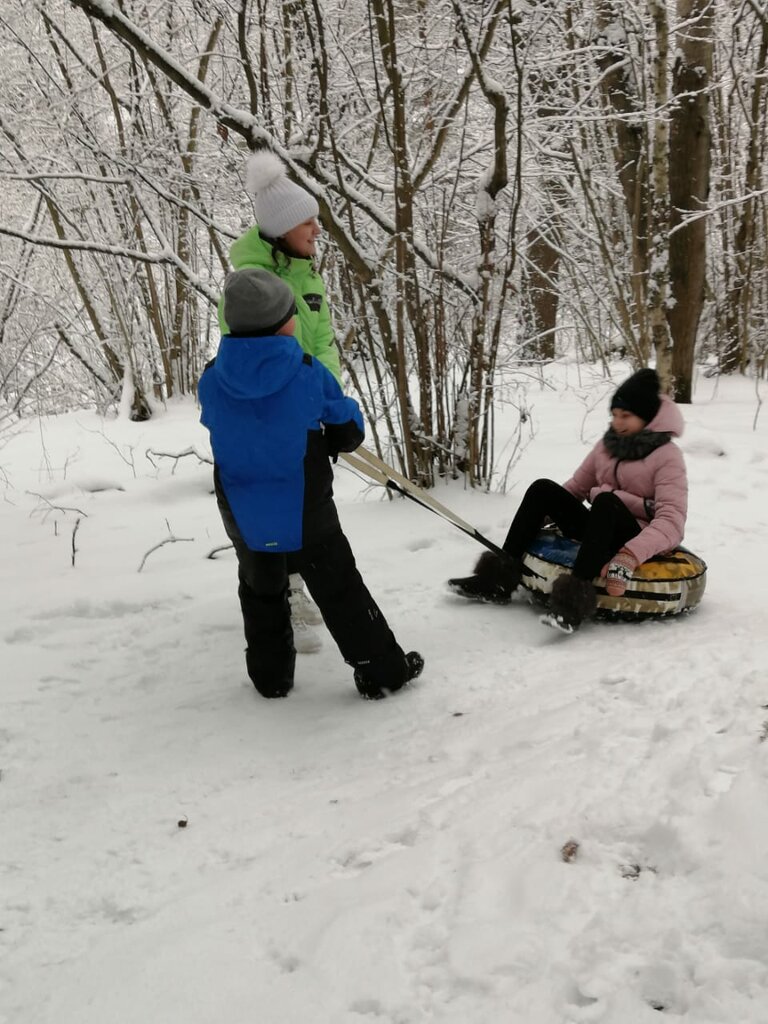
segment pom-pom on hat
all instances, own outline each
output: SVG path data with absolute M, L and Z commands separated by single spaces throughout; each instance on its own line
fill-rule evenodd
M 231 334 L 256 337 L 275 335 L 284 324 L 295 314 L 296 308 L 294 296 L 290 288 L 277 276 L 265 270 L 256 268 L 247 268 L 227 274 L 224 285 L 224 317 Z
M 274 239 L 279 238 L 296 226 L 319 215 L 318 201 L 305 189 L 289 179 L 284 164 L 275 154 L 267 150 L 261 150 L 252 154 L 248 159 L 246 167 L 246 190 L 254 194 L 254 205 L 257 223 L 262 234 Z
M 611 402 L 611 409 L 617 408 L 631 412 L 647 423 L 654 419 L 660 407 L 660 381 L 655 369 L 645 368 L 636 372 L 621 385 L 615 393 Z

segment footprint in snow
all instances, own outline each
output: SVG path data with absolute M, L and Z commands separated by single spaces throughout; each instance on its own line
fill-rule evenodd
M 339 858 L 334 858 L 334 862 L 340 870 L 336 873 L 343 876 L 357 875 L 377 862 L 398 851 L 415 846 L 417 839 L 417 831 L 413 828 L 406 828 L 386 838 L 381 844 L 366 849 L 352 850 Z
M 407 549 L 411 551 L 416 551 L 428 549 L 434 546 L 435 542 L 433 538 L 421 538 L 410 542 L 407 546 Z

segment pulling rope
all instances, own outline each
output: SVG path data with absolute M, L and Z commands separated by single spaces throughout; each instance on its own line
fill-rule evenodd
M 506 558 L 506 552 L 483 535 L 476 529 L 407 478 L 388 465 L 367 449 L 361 446 L 353 453 L 341 453 L 340 457 L 347 465 L 389 489 L 403 495 L 447 521 L 499 556 Z

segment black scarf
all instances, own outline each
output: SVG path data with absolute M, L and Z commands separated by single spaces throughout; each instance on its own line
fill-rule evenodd
M 672 437 L 672 433 L 650 431 L 646 428 L 636 433 L 628 435 L 620 435 L 610 427 L 604 435 L 602 440 L 609 454 L 620 461 L 637 461 L 645 458 L 658 448 L 669 442 Z

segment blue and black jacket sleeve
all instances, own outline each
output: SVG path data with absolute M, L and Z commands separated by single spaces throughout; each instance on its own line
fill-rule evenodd
M 321 420 L 324 425 L 326 442 L 329 455 L 334 458 L 341 452 L 352 452 L 363 442 L 365 435 L 364 423 L 357 401 L 344 395 L 337 381 L 325 367 L 321 367 L 323 390 Z

